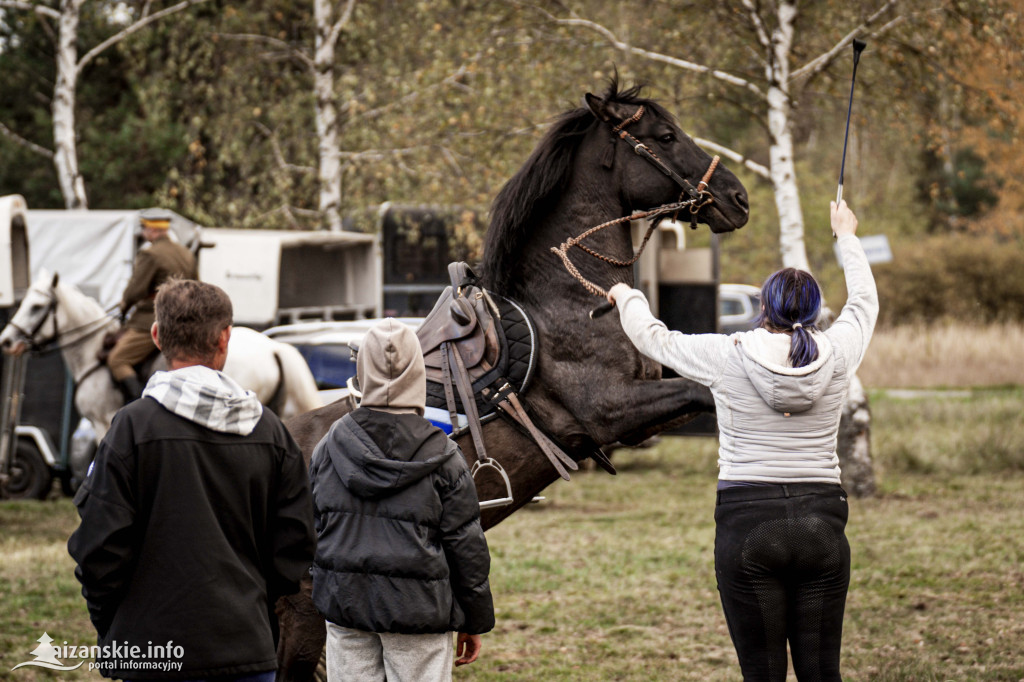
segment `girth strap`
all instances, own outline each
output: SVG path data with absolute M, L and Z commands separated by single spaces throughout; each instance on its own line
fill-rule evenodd
M 542 432 L 536 426 L 529 417 L 515 393 L 511 391 L 502 394 L 505 398 L 497 404 L 507 415 L 526 429 L 559 474 L 566 481 L 571 480 L 566 468 L 575 471 L 579 469 L 577 463 L 557 446 Z

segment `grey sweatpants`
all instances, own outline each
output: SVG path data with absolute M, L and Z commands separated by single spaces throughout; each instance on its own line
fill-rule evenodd
M 328 622 L 326 649 L 328 682 L 412 682 L 451 682 L 454 648 L 452 633 L 414 635 L 404 634 L 375 633 L 340 627 Z

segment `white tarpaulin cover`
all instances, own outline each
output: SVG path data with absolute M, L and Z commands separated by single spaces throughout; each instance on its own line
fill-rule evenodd
M 150 209 L 141 211 L 113 210 L 30 210 L 27 214 L 27 221 L 31 276 L 33 281 L 43 269 L 60 275 L 62 281 L 75 285 L 87 295 L 96 299 L 105 308 L 110 308 L 117 304 L 130 277 L 136 249 L 143 243 L 139 234 L 140 218 L 144 215 L 159 213 L 170 215 L 172 237 L 190 247 L 198 241 L 198 227 L 186 219 L 169 211 Z
M 23 296 L 29 284 L 29 274 L 27 237 L 25 227 L 25 217 L 27 209 L 24 199 L 19 195 L 0 196 L 0 306 L 4 307 L 11 306 Z

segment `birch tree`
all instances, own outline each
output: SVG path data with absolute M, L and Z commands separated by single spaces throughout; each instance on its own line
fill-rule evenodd
M 227 56 L 247 82 L 266 82 L 284 60 L 298 69 L 286 81 L 292 93 L 287 102 L 270 102 L 265 94 L 248 88 L 238 96 L 255 98 L 249 111 L 259 111 L 251 125 L 236 114 L 232 119 L 233 128 L 220 134 L 218 144 L 234 144 L 223 137 L 246 141 L 245 149 L 268 147 L 272 166 L 255 171 L 260 174 L 276 173 L 289 179 L 275 186 L 273 198 L 265 190 L 246 206 L 249 213 L 232 219 L 230 224 L 285 222 L 291 228 L 325 227 L 330 230 L 343 230 L 343 210 L 355 213 L 365 206 L 389 200 L 410 201 L 409 191 L 395 191 L 394 184 L 416 185 L 437 174 L 445 189 L 453 189 L 462 172 L 445 172 L 444 165 L 457 165 L 450 145 L 452 126 L 463 125 L 462 118 L 451 122 L 450 103 L 470 89 L 464 84 L 480 56 L 478 50 L 464 52 L 460 43 L 446 39 L 446 33 L 461 32 L 467 23 L 479 31 L 478 11 L 450 2 L 427 4 L 398 0 L 379 5 L 353 0 L 313 0 L 311 17 L 297 16 L 294 22 L 303 28 L 286 39 L 279 34 L 276 9 L 263 19 L 228 22 L 214 38 L 243 47 Z M 375 201 L 364 196 L 368 188 L 379 197 Z M 259 140 L 251 139 L 252 129 L 259 131 Z M 436 202 L 441 195 L 423 192 Z
M 84 68 L 99 55 L 130 36 L 165 17 L 208 0 L 184 0 L 153 13 L 150 0 L 142 4 L 138 17 L 79 56 L 79 26 L 83 7 L 89 0 L 60 0 L 56 9 L 42 3 L 17 0 L 0 0 L 0 8 L 12 10 L 33 12 L 55 24 L 55 58 L 56 72 L 51 103 L 53 138 L 53 149 L 49 150 L 25 139 L 0 122 L 0 132 L 24 146 L 52 160 L 66 209 L 86 209 L 88 205 L 85 183 L 79 169 L 75 113 L 78 82 Z
M 346 0 L 344 7 L 336 9 L 332 0 L 314 0 L 314 16 L 316 28 L 316 38 L 313 65 L 316 102 L 316 128 L 318 137 L 319 175 L 319 209 L 328 228 L 332 231 L 340 231 L 342 227 L 341 206 L 342 179 L 338 135 L 338 119 L 334 83 L 335 48 L 341 33 L 352 17 L 355 0 Z

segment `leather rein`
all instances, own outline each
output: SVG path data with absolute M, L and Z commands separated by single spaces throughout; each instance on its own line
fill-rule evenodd
M 551 251 L 560 257 L 568 272 L 575 278 L 591 293 L 603 298 L 607 296 L 607 291 L 584 277 L 569 258 L 568 250 L 575 245 L 590 255 L 615 266 L 626 267 L 633 265 L 640 257 L 656 227 L 656 222 L 650 225 L 639 248 L 631 259 L 624 261 L 598 253 L 580 242 L 597 232 L 608 227 L 640 219 L 655 217 L 671 213 L 676 215 L 684 208 L 689 210 L 691 228 L 696 229 L 696 219 L 700 209 L 714 201 L 714 197 L 708 189 L 708 184 L 720 160 L 719 156 L 714 156 L 708 168 L 696 187 L 673 170 L 652 150 L 626 130 L 627 126 L 640 120 L 646 111 L 642 104 L 633 115 L 612 128 L 619 138 L 626 141 L 637 155 L 646 160 L 679 185 L 682 190 L 678 201 L 609 221 L 588 229 L 578 236 L 570 238 L 556 247 L 551 247 Z

